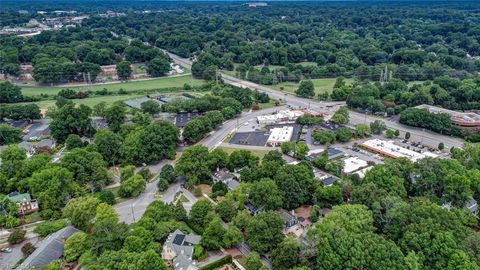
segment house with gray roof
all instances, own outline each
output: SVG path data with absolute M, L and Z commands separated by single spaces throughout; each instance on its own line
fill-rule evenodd
M 170 234 L 167 239 L 163 246 L 162 252 L 161 254 L 163 259 L 176 270 L 195 270 L 200 269 L 196 266 L 196 262 L 192 259 L 193 254 L 194 246 L 200 243 L 201 236 L 193 234 L 185 234 L 178 229 Z
M 33 253 L 24 260 L 16 269 L 37 269 L 42 267 L 46 265 L 55 260 L 60 259 L 63 255 L 65 242 L 68 237 L 77 232 L 80 231 L 72 226 L 68 226 L 46 237 L 40 244 Z

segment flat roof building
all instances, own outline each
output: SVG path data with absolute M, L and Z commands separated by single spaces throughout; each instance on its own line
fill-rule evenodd
M 291 140 L 293 133 L 293 127 L 289 126 L 283 126 L 285 127 L 277 128 L 273 128 L 269 137 L 268 137 L 266 145 L 274 147 L 279 146 L 283 143 Z
M 342 172 L 346 174 L 350 174 L 368 166 L 368 162 L 357 157 L 350 157 L 343 160 L 344 164 L 344 168 L 343 168 Z
M 368 150 L 379 154 L 383 156 L 396 159 L 401 158 L 406 158 L 412 161 L 416 161 L 427 157 L 431 157 L 433 158 L 438 156 L 429 152 L 423 153 L 419 153 L 394 144 L 393 142 L 389 141 L 385 141 L 378 139 L 371 139 L 361 144 L 361 146 Z
M 293 122 L 299 117 L 305 114 L 301 111 L 291 110 L 282 110 L 278 112 L 279 113 L 268 115 L 262 115 L 257 117 L 257 121 L 259 124 L 268 125 L 279 123 L 282 123 Z

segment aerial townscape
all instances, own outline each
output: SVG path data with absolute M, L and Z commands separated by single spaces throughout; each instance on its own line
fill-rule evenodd
M 281 1 L 247 2 L 232 0 L 191 1 L 131 0 L 0 0 L 0 269 L 88 270 L 480 270 L 480 1 L 436 0 Z

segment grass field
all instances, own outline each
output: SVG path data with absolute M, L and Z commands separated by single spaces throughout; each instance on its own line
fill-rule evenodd
M 83 86 L 79 87 L 77 86 L 73 87 L 63 86 L 40 86 L 36 87 L 28 86 L 23 86 L 22 91 L 23 95 L 28 96 L 37 96 L 43 94 L 54 95 L 58 93 L 61 89 L 68 88 L 80 91 L 85 91 L 90 90 L 94 91 L 101 90 L 105 88 L 109 91 L 117 91 L 121 88 L 128 92 L 142 90 L 147 90 L 163 88 L 180 87 L 187 83 L 193 86 L 201 85 L 204 81 L 203 80 L 193 79 L 191 76 L 187 75 L 186 76 L 172 77 L 168 77 L 149 80 L 136 81 L 126 82 L 122 82 L 100 85 L 102 84 L 92 85 L 87 87 Z
M 264 150 L 253 150 L 247 149 L 245 150 L 249 151 L 255 156 L 259 157 L 261 159 L 270 151 Z M 223 150 L 227 153 L 230 154 L 236 150 L 240 150 L 239 149 L 226 147 L 216 147 Z M 274 150 L 273 148 L 272 150 Z
M 322 93 L 326 91 L 330 93 L 332 92 L 336 79 L 334 78 L 328 78 L 324 79 L 312 79 L 313 84 L 314 82 L 315 93 L 317 94 Z M 300 84 L 301 83 L 289 82 L 283 82 L 276 85 L 270 86 L 275 89 L 286 92 L 290 93 L 294 93 L 298 88 Z M 345 79 L 346 83 L 348 84 L 353 83 L 353 79 Z

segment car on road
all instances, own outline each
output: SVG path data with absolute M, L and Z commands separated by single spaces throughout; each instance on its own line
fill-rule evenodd
M 0 252 L 7 253 L 11 253 L 12 251 L 12 249 L 8 247 L 7 247 L 0 249 Z

